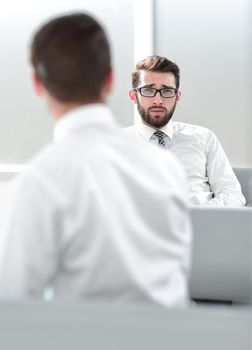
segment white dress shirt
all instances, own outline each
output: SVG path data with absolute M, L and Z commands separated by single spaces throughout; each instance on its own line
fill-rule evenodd
M 97 104 L 79 108 L 67 114 L 55 124 L 55 140 L 35 158 L 28 170 L 17 180 L 6 229 L 0 278 L 0 296 L 5 297 L 21 297 L 26 296 L 43 297 L 45 290 L 51 286 L 55 297 L 62 298 L 109 300 L 115 302 L 151 302 L 165 306 L 184 305 L 188 299 L 187 280 L 190 262 L 191 232 L 186 200 L 186 183 L 183 170 L 173 156 L 167 157 L 151 144 L 147 152 L 139 147 L 138 141 L 122 134 L 105 105 Z
M 173 122 L 171 119 L 170 122 L 160 129 L 166 135 L 164 139 L 168 149 L 172 151 L 178 158 L 184 167 L 187 174 L 189 184 L 190 200 L 192 205 L 218 206 L 237 207 L 242 207 L 245 203 L 245 199 L 242 194 L 240 185 L 235 175 L 224 151 L 220 143 L 214 133 L 210 130 L 204 127 L 180 122 Z M 157 130 L 143 123 L 139 123 L 124 129 L 126 133 L 134 135 L 140 138 L 144 141 L 158 143 L 158 139 L 152 134 Z

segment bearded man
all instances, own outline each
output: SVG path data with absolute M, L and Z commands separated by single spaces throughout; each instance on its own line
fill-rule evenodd
M 132 74 L 132 88 L 129 92 L 130 100 L 137 105 L 138 111 L 141 117 L 142 122 L 124 129 L 128 134 L 132 134 L 140 138 L 145 141 L 156 143 L 165 150 L 169 149 L 177 156 L 184 167 L 187 174 L 189 186 L 191 205 L 239 207 L 245 205 L 245 200 L 242 194 L 240 185 L 234 173 L 227 157 L 219 141 L 213 132 L 205 127 L 179 122 L 173 122 L 172 117 L 181 96 L 179 88 L 180 78 L 180 71 L 178 66 L 167 58 L 155 55 L 146 58 L 138 62 Z

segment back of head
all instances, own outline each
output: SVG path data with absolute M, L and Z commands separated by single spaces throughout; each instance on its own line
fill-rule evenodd
M 103 85 L 111 67 L 110 51 L 109 44 L 103 29 L 97 21 L 87 14 L 77 13 L 56 18 L 43 25 L 35 35 L 32 42 L 31 53 L 31 62 L 39 79 L 51 96 L 61 102 L 95 102 L 99 99 Z
M 132 73 L 132 87 L 137 89 L 140 77 L 140 71 L 144 70 L 147 71 L 165 73 L 172 73 L 175 77 L 176 88 L 178 89 L 179 88 L 180 78 L 180 72 L 179 68 L 176 63 L 172 62 L 168 58 L 156 55 L 152 55 L 142 60 L 137 63 L 135 69 Z

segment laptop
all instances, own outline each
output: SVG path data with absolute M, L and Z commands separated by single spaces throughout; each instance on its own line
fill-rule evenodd
M 252 208 L 219 208 L 193 207 L 191 210 L 193 230 L 194 232 L 191 275 L 189 285 L 190 295 L 192 299 L 197 299 L 221 301 L 229 301 L 233 303 L 239 303 L 252 304 Z

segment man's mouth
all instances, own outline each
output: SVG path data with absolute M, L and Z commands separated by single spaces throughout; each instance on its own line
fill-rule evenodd
M 152 108 L 151 107 L 150 112 L 157 113 L 165 113 L 165 109 L 163 108 Z

